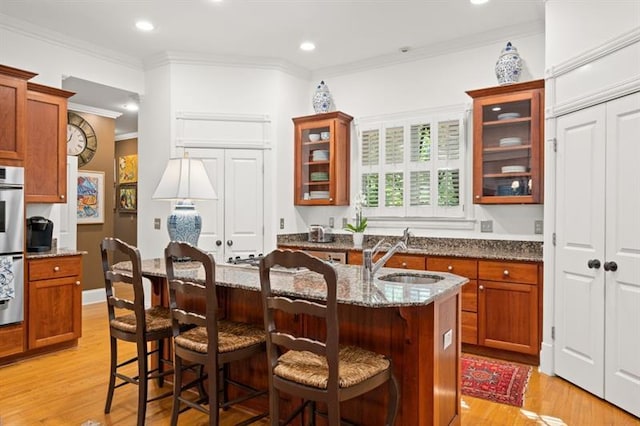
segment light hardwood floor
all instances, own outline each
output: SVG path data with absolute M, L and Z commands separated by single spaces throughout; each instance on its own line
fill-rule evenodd
M 116 390 L 111 413 L 107 416 L 103 412 L 108 375 L 108 362 L 109 356 L 106 311 L 104 304 L 96 304 L 83 307 L 83 336 L 80 340 L 78 347 L 18 362 L 0 367 L 0 426 L 67 425 L 134 425 L 136 417 L 136 387 L 129 386 Z M 640 425 L 640 420 L 589 394 L 561 379 L 544 375 L 534 371 L 527 390 L 524 407 L 519 408 L 469 397 L 463 397 L 462 424 L 467 425 L 625 425 Z M 171 398 L 163 400 L 149 404 L 147 414 L 147 425 L 169 425 Z M 206 416 L 193 410 L 180 416 L 180 425 L 206 425 Z M 222 414 L 222 425 L 231 425 L 250 416 L 241 410 L 231 410 Z M 157 389 L 152 385 L 151 393 Z

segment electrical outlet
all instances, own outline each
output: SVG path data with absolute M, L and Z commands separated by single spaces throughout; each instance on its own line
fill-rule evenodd
M 489 220 L 485 221 L 481 221 L 481 232 L 493 232 L 493 222 L 492 220 Z
M 159 230 L 161 227 L 161 219 L 159 218 L 154 218 L 154 229 Z
M 333 228 L 334 226 L 334 217 L 329 217 L 329 227 Z
M 347 218 L 342 218 L 342 228 L 346 228 L 348 222 Z
M 284 219 L 285 218 L 280 218 L 280 228 L 281 230 L 284 229 L 285 224 Z
M 534 222 L 534 233 L 537 234 L 543 234 L 543 221 L 541 220 L 537 220 L 535 221 Z

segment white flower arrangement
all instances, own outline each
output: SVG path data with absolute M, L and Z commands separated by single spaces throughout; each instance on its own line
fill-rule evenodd
M 367 226 L 367 218 L 363 217 L 362 210 L 366 200 L 366 198 L 363 193 L 359 193 L 354 199 L 355 213 L 355 224 L 347 224 L 344 229 L 350 232 L 356 233 L 360 233 L 364 232 Z

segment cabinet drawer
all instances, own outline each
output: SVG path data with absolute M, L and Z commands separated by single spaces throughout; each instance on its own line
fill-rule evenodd
M 17 354 L 24 352 L 24 331 L 22 323 L 17 325 L 11 325 L 0 327 L 0 358 L 6 356 Z
M 396 255 L 394 255 L 386 262 L 385 267 L 394 268 L 399 268 L 419 270 L 425 270 L 425 258 L 422 256 Z
M 479 261 L 478 275 L 480 279 L 485 280 L 511 282 L 534 284 L 538 284 L 538 265 L 534 263 L 510 262 L 498 261 Z
M 462 312 L 461 319 L 461 338 L 463 343 L 477 344 L 478 342 L 477 314 L 472 312 Z
M 444 258 L 434 257 L 427 257 L 427 270 L 436 271 L 448 272 L 471 279 L 477 279 L 477 261 L 469 259 Z
M 29 281 L 73 276 L 81 274 L 81 267 L 80 256 L 68 256 L 66 257 L 60 257 L 41 259 L 33 259 L 28 261 L 29 277 Z
M 477 286 L 478 288 L 477 280 L 471 280 L 463 285 L 461 294 L 462 296 L 461 300 L 461 305 L 462 311 L 477 312 Z

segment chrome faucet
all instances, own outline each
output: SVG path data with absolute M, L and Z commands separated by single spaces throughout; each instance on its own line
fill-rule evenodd
M 384 240 L 382 238 L 372 249 L 363 249 L 363 262 L 362 277 L 364 281 L 371 282 L 376 272 L 383 267 L 390 257 L 400 250 L 406 250 L 408 246 L 410 235 L 409 228 L 406 228 L 403 233 L 403 237 L 394 245 L 390 247 L 386 253 L 374 264 L 373 259 L 379 250 Z

